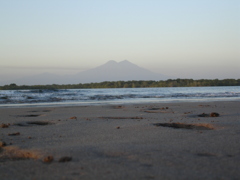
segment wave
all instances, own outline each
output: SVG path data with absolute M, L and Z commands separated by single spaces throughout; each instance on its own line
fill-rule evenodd
M 22 94 L 27 93 L 25 94 L 32 93 L 53 93 L 61 91 L 65 91 L 64 90 L 52 89 L 34 89 L 30 90 L 17 90 L 13 92 L 18 93 L 24 93 Z
M 52 89 L 48 90 L 9 90 L 0 91 L 0 104 L 20 104 L 25 103 L 62 102 L 73 102 L 77 101 L 81 102 L 96 101 L 106 101 L 119 100 L 154 99 L 195 99 L 218 98 L 240 98 L 240 87 L 226 87 L 216 88 L 203 87 L 199 88 L 142 88 L 120 89 L 74 89 L 56 90 Z

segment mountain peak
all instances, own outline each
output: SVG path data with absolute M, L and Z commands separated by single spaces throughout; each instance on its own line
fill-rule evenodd
M 104 64 L 102 65 L 119 65 L 117 64 L 121 65 L 134 64 L 130 62 L 131 61 L 125 60 L 118 62 L 114 60 L 110 60 L 108 61 Z
M 125 60 L 118 62 L 114 60 L 110 60 L 105 63 L 106 64 L 116 64 L 127 63 L 131 63 L 132 64 L 130 61 L 126 60 Z
M 127 60 L 123 60 L 123 61 L 118 62 L 120 63 L 131 63 L 131 62 Z
M 121 65 L 123 65 L 127 66 L 131 65 L 134 66 L 138 66 L 134 64 L 127 60 L 124 60 L 118 63 Z
M 114 60 L 109 60 L 109 61 L 104 64 L 116 64 L 118 63 Z
M 119 62 L 117 62 L 114 60 L 109 60 L 109 61 L 102 65 L 103 66 L 110 66 L 114 67 L 112 66 L 118 67 L 116 66 L 120 67 L 125 66 L 130 66 L 132 65 L 137 66 L 135 65 L 129 61 L 128 60 L 124 60 Z

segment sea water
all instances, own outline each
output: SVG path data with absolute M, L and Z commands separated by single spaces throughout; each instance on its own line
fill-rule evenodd
M 28 106 L 50 106 L 73 105 L 83 105 L 90 104 L 94 105 L 109 104 L 134 103 L 167 102 L 207 101 L 240 101 L 240 86 L 223 86 L 219 87 L 176 87 L 154 88 L 122 88 L 100 89 L 71 89 L 49 90 L 0 90 L 0 106 L 3 107 Z

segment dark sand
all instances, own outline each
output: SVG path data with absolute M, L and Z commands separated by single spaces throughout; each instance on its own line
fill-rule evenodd
M 108 106 L 100 106 L 21 108 L 0 108 L 0 180 L 32 179 L 119 179 L 240 179 L 240 102 L 200 102 L 198 103 L 173 103 Z M 218 113 L 219 116 L 210 117 L 212 112 Z

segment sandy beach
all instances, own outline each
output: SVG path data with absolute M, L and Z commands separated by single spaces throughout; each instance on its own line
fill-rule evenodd
M 33 180 L 48 179 L 162 179 L 240 179 L 240 102 L 236 101 L 230 102 L 202 102 L 147 104 L 88 106 L 54 107 L 10 108 L 0 108 L 0 180 L 29 179 Z

